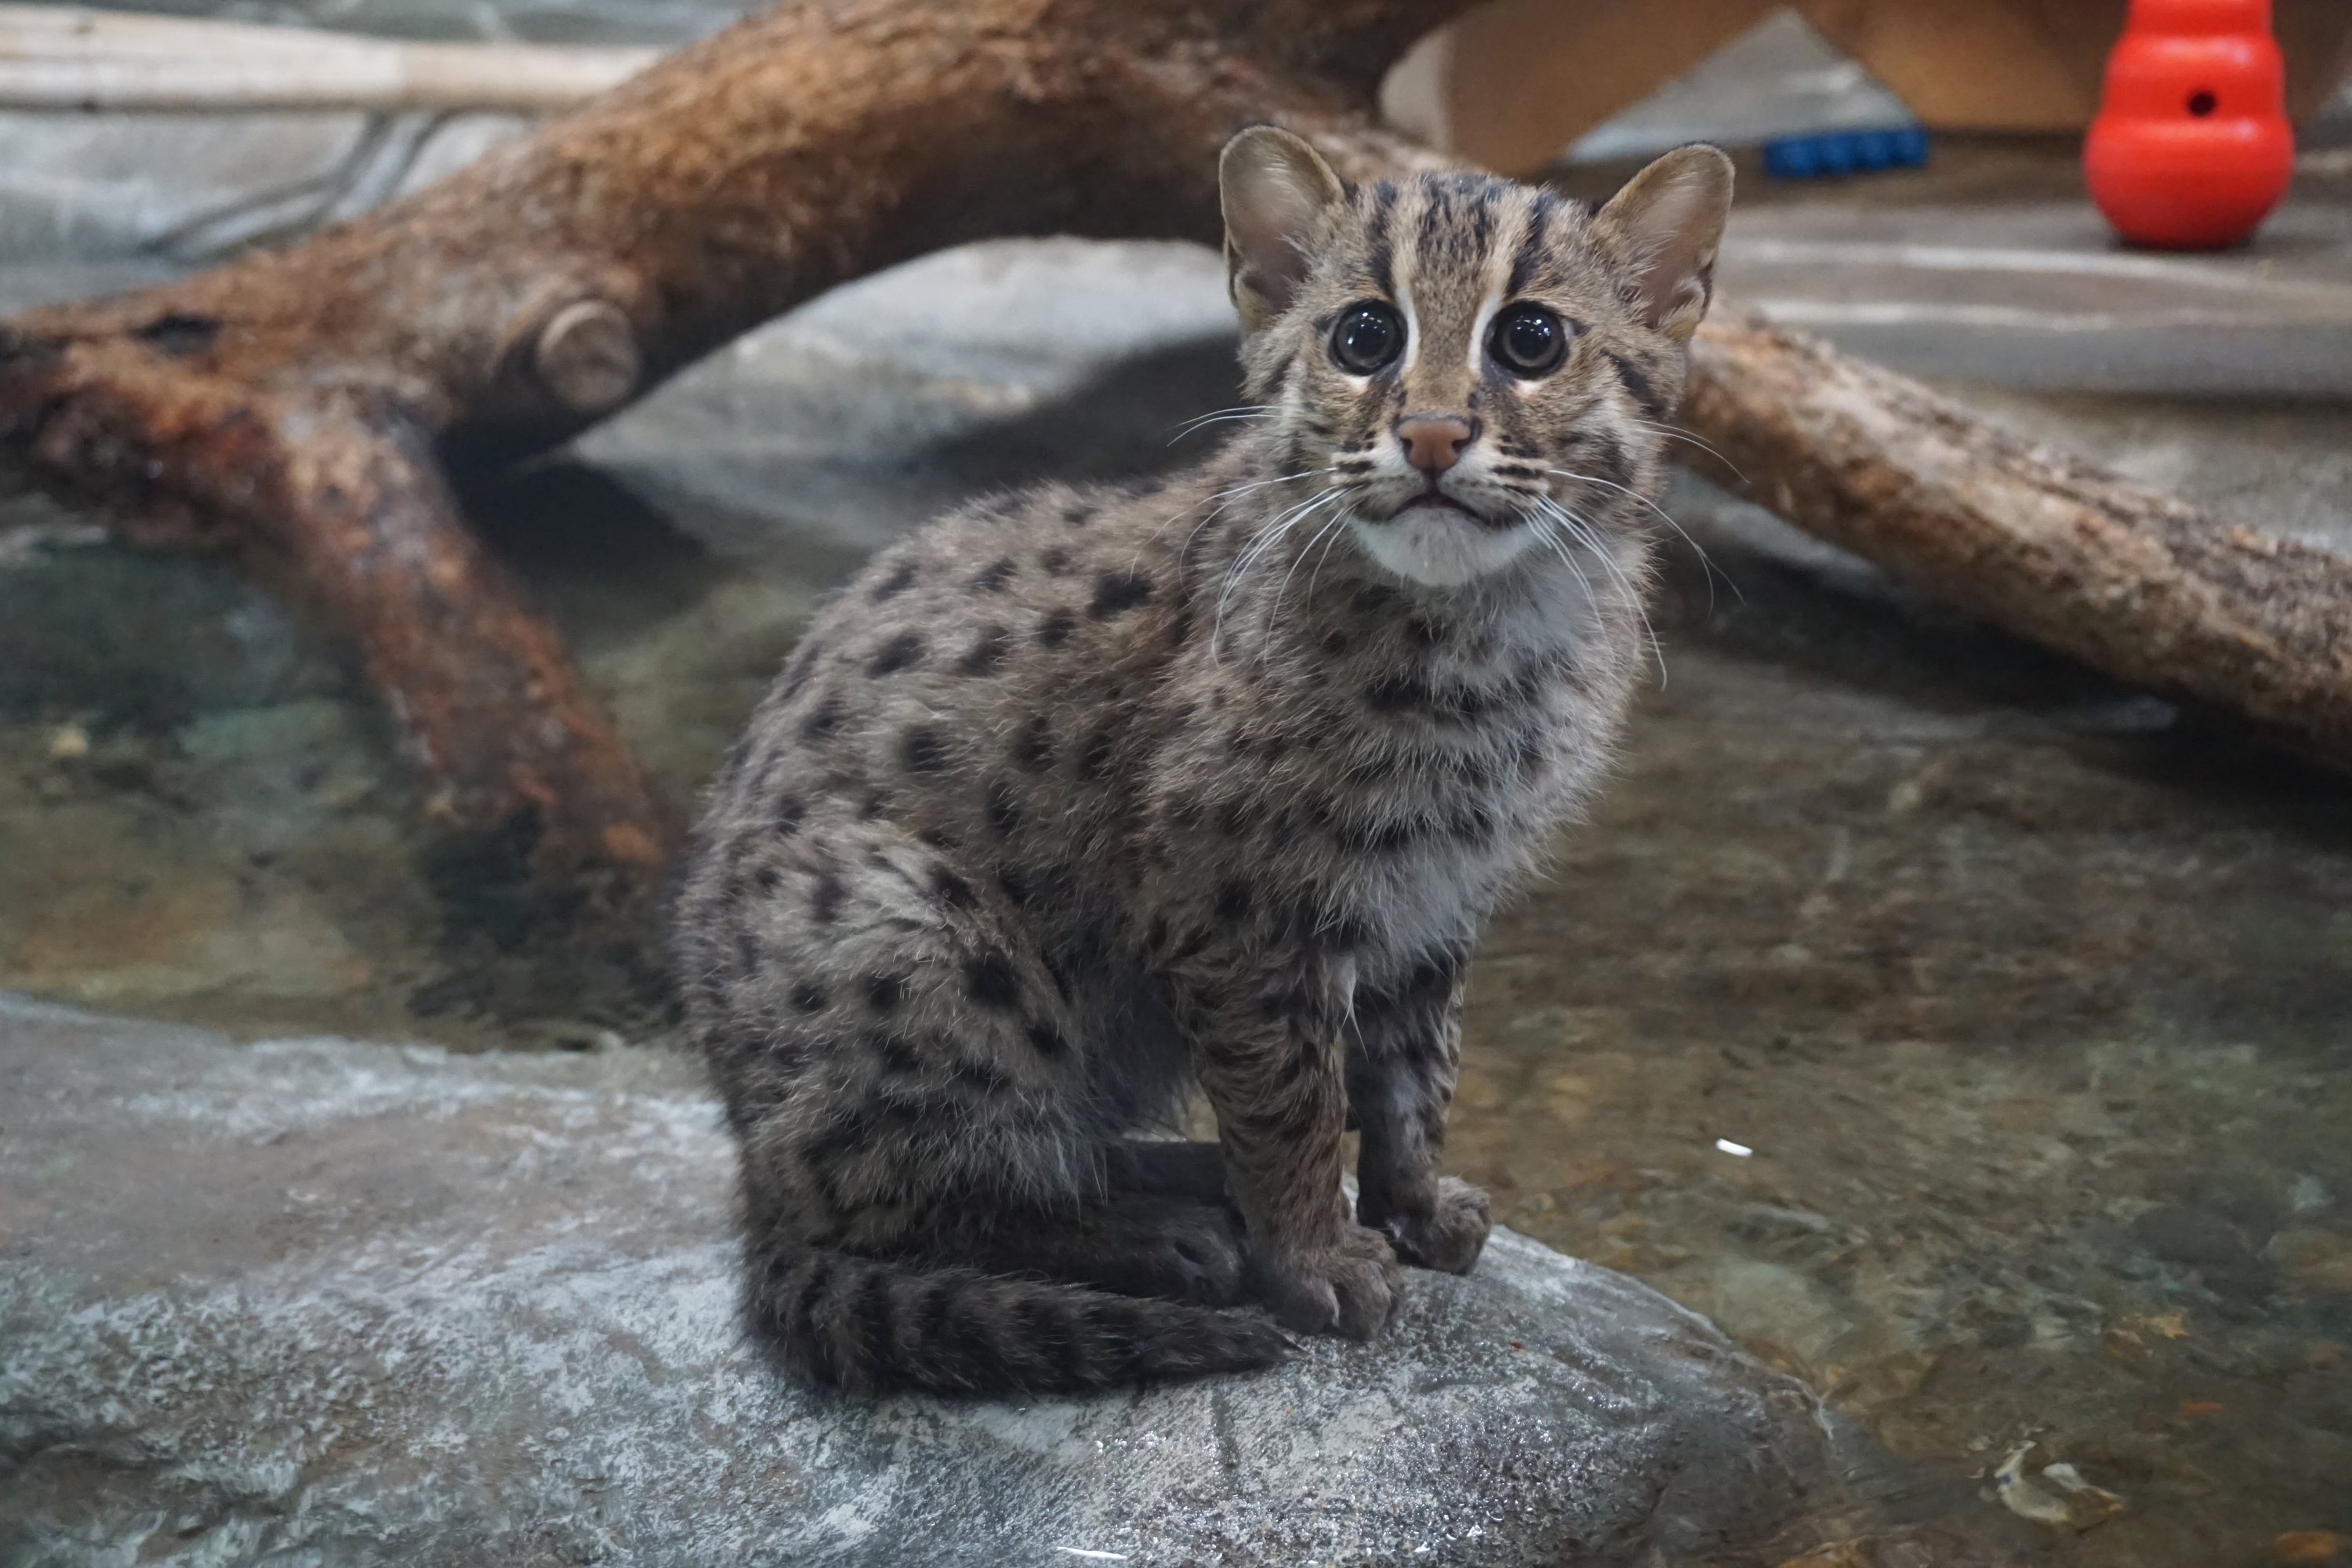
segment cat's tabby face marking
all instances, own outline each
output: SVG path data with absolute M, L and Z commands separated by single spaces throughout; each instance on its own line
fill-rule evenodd
M 1626 511 L 1613 504 L 1655 462 L 1664 434 L 1655 422 L 1680 397 L 1684 345 L 1707 306 L 1715 253 L 1730 199 L 1731 165 L 1715 148 L 1685 147 L 1657 160 L 1597 214 L 1539 188 L 1476 174 L 1433 175 L 1349 187 L 1298 137 L 1264 126 L 1243 132 L 1228 147 L 1221 168 L 1232 289 L 1243 322 L 1249 402 L 1265 406 L 1293 472 L 1310 477 L 1346 517 L 1345 531 L 1385 570 L 1432 587 L 1455 587 L 1508 569 L 1552 540 L 1569 541 Z

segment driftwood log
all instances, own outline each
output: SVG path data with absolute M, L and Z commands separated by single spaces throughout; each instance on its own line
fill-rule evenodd
M 1910 379 L 1759 322 L 1711 322 L 1694 347 L 1694 374 L 1681 417 L 1748 476 L 1750 498 L 1826 540 L 1861 552 L 1905 582 L 2020 636 L 2130 683 L 2238 712 L 2285 743 L 2339 768 L 2352 769 L 2352 559 L 2204 512 L 1987 422 Z
M 36 310 L 0 326 L 0 462 L 56 494 L 97 504 L 135 542 L 226 552 L 315 610 L 358 646 L 452 828 L 526 837 L 544 886 L 623 906 L 656 882 L 678 829 L 589 695 L 562 646 L 465 526 L 441 467 L 454 451 L 518 453 L 562 440 L 740 332 L 837 283 L 929 249 L 982 237 L 1033 233 L 1213 237 L 1214 152 L 1239 125 L 1276 118 L 1318 140 L 1350 174 L 1433 160 L 1377 127 L 1370 111 L 1383 68 L 1468 0 L 840 0 L 796 4 L 714 35 L 423 193 L 292 246 L 135 294 Z M 2203 577 L 2252 545 L 2191 547 L 2185 514 L 1990 436 L 1910 384 L 1794 341 L 1732 329 L 1706 337 L 1695 416 L 1790 516 L 2008 624 L 2132 679 L 2246 708 L 2341 759 L 2348 704 L 2340 637 L 2310 671 L 2288 672 L 2300 649 L 2207 662 L 2264 626 L 2326 626 L 2324 606 L 2232 622 L 2239 602 Z M 2008 540 L 2032 539 L 2042 582 L 2103 581 L 2052 616 L 2034 607 L 2031 573 L 2009 572 L 2000 593 L 1969 586 Z M 2341 577 L 2290 551 L 2264 581 L 2283 602 L 2338 594 Z M 1963 506 L 1939 505 L 1960 479 L 1948 451 L 1987 465 Z M 2011 517 L 2017 507 L 2072 509 L 2073 533 Z M 1978 525 L 1973 540 L 1925 543 L 1960 516 Z M 1830 382 L 1876 405 L 1835 406 Z M 2161 593 L 2135 574 L 2175 574 Z
M 1240 125 L 1277 116 L 1317 136 L 1359 174 L 1415 155 L 1375 129 L 1368 112 L 1381 68 L 1462 0 L 1286 0 L 1208 7 L 1181 0 L 841 0 L 792 5 L 716 34 L 424 192 L 293 246 L 129 295 L 38 310 L 0 325 L 0 462 L 63 498 L 96 504 L 134 542 L 227 552 L 354 641 L 453 829 L 530 837 L 533 872 L 550 887 L 622 902 L 656 884 L 678 829 L 591 697 L 563 647 L 466 527 L 441 466 L 455 448 L 518 453 L 562 440 L 736 335 L 839 282 L 959 240 L 1015 233 L 1214 236 L 1214 153 Z

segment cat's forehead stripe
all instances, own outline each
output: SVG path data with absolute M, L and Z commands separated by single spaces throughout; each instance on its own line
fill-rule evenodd
M 1551 221 L 1560 204 L 1558 196 L 1549 189 L 1538 191 L 1527 205 L 1524 223 L 1505 291 L 1513 295 L 1519 294 L 1533 281 L 1551 238 L 1550 232 Z
M 1392 271 L 1393 244 L 1391 231 L 1397 190 L 1391 182 L 1383 179 L 1371 187 L 1371 203 L 1366 224 L 1369 245 L 1368 268 L 1372 285 L 1383 295 L 1394 299 L 1395 286 Z

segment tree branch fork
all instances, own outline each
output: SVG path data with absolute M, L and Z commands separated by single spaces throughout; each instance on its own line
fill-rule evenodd
M 1381 69 L 1463 0 L 1289 0 L 1221 9 L 1162 0 L 852 0 L 786 6 L 698 43 L 421 193 L 293 245 L 138 293 L 36 310 L 0 326 L 0 465 L 69 500 L 95 505 L 135 543 L 224 552 L 306 605 L 359 649 L 442 818 L 458 831 L 528 831 L 541 883 L 625 907 L 656 888 L 680 829 L 601 710 L 561 641 L 467 527 L 442 467 L 455 447 L 518 453 L 556 443 L 745 331 L 837 283 L 933 248 L 982 237 L 1053 232 L 1213 238 L 1215 150 L 1242 124 L 1277 119 L 1317 138 L 1351 176 L 1441 161 L 1379 128 L 1370 110 Z M 2352 689 L 2343 563 L 2216 524 L 2115 479 L 2006 443 L 1915 384 L 1793 337 L 1734 323 L 1702 333 L 1688 420 L 1765 483 L 1767 504 L 1977 612 L 2130 679 L 2237 706 L 2335 761 L 2352 763 Z

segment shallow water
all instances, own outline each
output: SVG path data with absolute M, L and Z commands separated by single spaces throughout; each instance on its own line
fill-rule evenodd
M 1507 1224 L 1657 1284 L 1857 1415 L 1905 1465 L 1882 1484 L 1890 1514 L 1943 1519 L 1995 1550 L 2063 1564 L 2256 1564 L 2352 1533 L 2352 817 L 2342 781 L 1923 607 L 1691 484 L 1673 507 L 1716 555 L 1718 577 L 1680 557 L 1658 609 L 1667 681 L 1643 694 L 1619 778 L 1544 881 L 1496 922 L 1475 970 L 1452 1163 L 1489 1186 Z M 485 1046 L 606 1048 L 662 1039 L 662 1012 L 598 952 L 552 952 L 416 834 L 415 801 L 372 702 L 334 653 L 224 570 L 127 553 L 25 499 L 0 503 L 39 528 L 0 536 L 0 988 L 258 1032 L 313 1028 Z M 475 487 L 475 510 L 572 638 L 591 678 L 666 786 L 690 795 L 830 580 L 950 496 L 1034 475 L 1129 471 L 1171 459 L 1164 432 L 1230 398 L 1214 260 L 1180 247 L 982 247 L 847 290 L 729 353 L 548 467 Z M 2194 407 L 2050 405 L 2093 434 L 2153 421 L 2168 442 L 2206 428 Z M 2029 1444 L 2022 1481 L 1999 1488 L 1994 1472 Z M 2120 1502 L 2042 1477 L 2056 1462 Z

